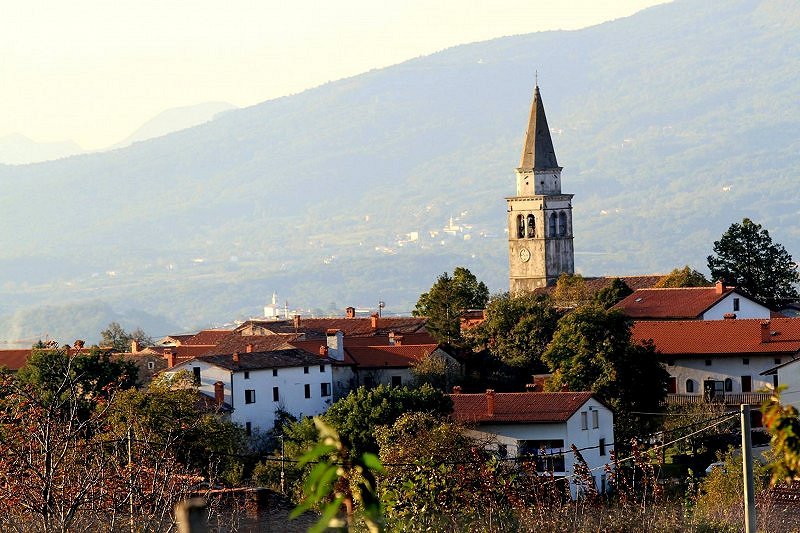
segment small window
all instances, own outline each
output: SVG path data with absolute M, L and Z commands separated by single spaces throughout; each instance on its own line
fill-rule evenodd
M 311 389 L 310 384 L 305 384 L 304 386 L 304 390 L 305 398 L 311 398 Z
M 273 387 L 273 401 L 278 402 L 280 398 L 279 393 L 279 387 Z
M 740 299 L 738 298 L 733 298 L 733 311 L 735 312 L 740 310 Z
M 325 372 L 325 368 L 326 368 L 324 364 L 323 364 L 318 368 L 320 368 L 320 372 L 323 373 Z
M 201 383 L 201 368 L 199 367 L 193 367 L 193 381 L 195 385 L 200 385 Z
M 782 361 L 781 358 L 774 358 L 774 364 L 778 365 L 781 364 Z
M 605 456 L 606 454 L 606 442 L 604 438 L 600 438 L 602 439 L 599 439 L 599 455 L 601 456 Z
M 685 385 L 686 393 L 694 393 L 695 391 L 694 381 L 691 379 L 687 379 Z
M 525 236 L 525 222 L 522 214 L 519 215 L 517 215 L 517 237 L 520 238 L 524 238 Z
M 527 237 L 530 238 L 534 238 L 535 236 L 535 218 L 533 214 L 529 214 L 527 217 Z
M 321 383 L 320 385 L 321 397 L 327 397 L 331 396 L 331 384 L 329 383 Z
M 705 366 L 711 366 L 712 364 L 712 360 L 710 359 L 706 359 L 705 362 Z
M 402 377 L 400 376 L 391 376 L 391 385 L 394 387 L 398 387 L 402 386 Z
M 749 365 L 750 363 L 750 362 L 749 358 L 743 358 L 743 365 Z
M 154 362 L 150 361 L 147 364 L 148 371 L 149 370 L 153 370 L 155 365 Z
M 304 374 L 309 374 L 309 368 L 310 367 L 306 366 L 304 368 Z
M 274 368 L 272 371 L 272 373 L 273 377 L 277 377 L 278 375 L 278 369 Z
M 597 428 L 599 428 L 599 412 L 595 410 L 593 411 L 592 412 L 592 427 L 596 429 Z
M 724 381 L 724 388 L 725 392 L 732 392 L 732 379 L 727 377 Z
M 587 430 L 588 428 L 588 413 L 586 412 L 582 412 L 580 413 L 581 417 L 581 429 L 583 430 Z
M 250 375 L 249 371 L 244 371 L 244 379 L 250 379 Z
M 779 384 L 778 379 L 778 375 L 777 373 L 773 375 L 773 387 L 776 388 L 777 388 Z
M 249 436 L 252 434 L 252 426 L 251 422 L 246 422 L 245 425 L 246 435 Z
M 245 402 L 246 404 L 250 404 L 255 403 L 255 390 L 245 390 Z
M 747 375 L 749 376 L 741 376 L 741 384 L 742 392 L 748 392 L 748 393 L 752 391 L 752 380 L 751 376 Z

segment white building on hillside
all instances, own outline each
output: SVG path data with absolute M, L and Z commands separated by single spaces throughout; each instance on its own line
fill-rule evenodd
M 193 375 L 201 393 L 228 404 L 232 409 L 231 420 L 244 426 L 248 433 L 256 429 L 266 431 L 273 427 L 277 410 L 282 409 L 297 417 L 316 415 L 325 411 L 332 401 L 332 360 L 295 348 L 274 350 L 266 352 L 251 352 L 201 356 L 174 366 L 170 372 L 187 371 Z
M 540 473 L 569 479 L 573 498 L 580 491 L 581 483 L 574 477 L 575 455 L 571 450 L 572 444 L 578 449 L 591 471 L 597 490 L 604 493 L 609 489 L 603 467 L 610 463 L 614 440 L 613 412 L 589 392 L 553 392 L 498 393 L 488 390 L 481 394 L 452 393 L 454 419 L 474 427 L 470 434 L 479 439 L 491 439 L 493 447 L 500 457 L 532 457 Z

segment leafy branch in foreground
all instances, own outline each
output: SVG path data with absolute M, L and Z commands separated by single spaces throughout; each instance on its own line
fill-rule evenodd
M 776 389 L 768 401 L 762 405 L 763 423 L 771 435 L 771 447 L 777 459 L 770 467 L 772 474 L 771 484 L 775 484 L 781 481 L 790 481 L 800 474 L 800 419 L 798 419 L 798 410 L 791 405 L 785 406 L 781 404 L 780 399 L 781 392 L 787 387 L 783 385 Z
M 304 484 L 305 499 L 289 516 L 293 519 L 321 504 L 321 518 L 308 530 L 312 533 L 320 533 L 329 528 L 349 529 L 353 524 L 353 511 L 354 501 L 359 504 L 363 519 L 370 533 L 378 533 L 384 531 L 384 522 L 383 509 L 377 493 L 377 481 L 374 473 L 385 473 L 376 455 L 368 452 L 353 458 L 343 444 L 338 432 L 318 417 L 314 417 L 314 423 L 319 433 L 320 439 L 317 445 L 300 458 L 299 466 L 315 463 Z M 344 519 L 340 517 L 343 504 L 346 510 Z

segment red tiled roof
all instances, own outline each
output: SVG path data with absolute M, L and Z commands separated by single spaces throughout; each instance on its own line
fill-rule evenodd
M 233 330 L 202 330 L 187 339 L 181 341 L 181 345 L 198 345 L 213 346 L 218 344 L 221 340 L 225 338 L 233 332 Z
M 495 422 L 504 423 L 540 423 L 563 422 L 567 420 L 583 405 L 593 396 L 591 392 L 526 392 L 522 393 L 494 393 L 494 406 L 493 415 L 488 414 L 487 393 L 475 394 L 450 394 L 453 404 L 453 418 L 461 422 L 470 423 Z
M 235 352 L 243 353 L 247 352 L 247 346 L 252 345 L 252 352 L 263 352 L 285 348 L 291 348 L 289 343 L 297 339 L 300 335 L 295 333 L 285 334 L 263 335 L 241 335 L 234 333 L 230 333 L 214 347 L 205 349 L 204 355 L 214 355 L 218 354 L 222 355 L 231 354 Z
M 616 278 L 621 279 L 630 289 L 635 290 L 654 287 L 665 275 L 632 275 L 630 276 L 616 276 L 594 277 L 583 277 L 584 285 L 589 295 L 593 295 L 603 289 L 610 286 Z M 543 287 L 534 290 L 535 293 L 541 293 L 550 294 L 556 289 L 555 285 Z
M 0 350 L 0 366 L 14 371 L 18 370 L 24 366 L 31 354 L 32 350 L 30 349 L 7 349 L 5 350 Z
M 159 341 L 159 344 L 163 344 L 167 342 L 175 342 L 179 344 L 183 343 L 188 339 L 192 338 L 196 334 L 178 334 L 176 335 L 170 335 L 166 336 Z
M 204 345 L 182 345 L 178 346 L 155 346 L 146 348 L 134 355 L 151 353 L 165 357 L 168 349 L 173 353 L 175 357 L 174 361 L 177 364 L 182 362 L 207 353 L 212 347 Z
M 321 358 L 304 350 L 289 346 L 285 349 L 279 349 L 263 352 L 241 353 L 238 362 L 234 361 L 232 355 L 204 355 L 194 359 L 234 371 L 245 370 L 255 370 L 273 368 L 308 366 L 319 364 Z M 324 358 L 325 363 L 332 363 L 330 359 Z
M 376 328 L 372 327 L 373 318 L 304 318 L 300 317 L 299 327 L 295 328 L 294 322 L 290 320 L 275 321 L 271 320 L 251 320 L 236 329 L 241 329 L 250 324 L 259 326 L 276 333 L 303 333 L 308 337 L 324 337 L 329 329 L 341 330 L 345 336 L 352 337 L 377 336 L 386 335 L 392 331 L 399 334 L 420 333 L 425 331 L 424 326 L 427 319 L 422 317 L 382 317 L 377 319 Z
M 345 352 L 359 368 L 370 368 L 385 367 L 404 368 L 412 366 L 426 358 L 438 348 L 437 344 L 391 346 L 356 346 L 348 347 L 345 343 Z
M 632 339 L 636 342 L 652 340 L 660 353 L 667 355 L 687 355 L 702 354 L 713 355 L 768 354 L 775 353 L 794 354 L 800 350 L 800 318 L 766 319 L 739 319 L 704 321 L 693 320 L 685 321 L 636 321 L 632 328 Z M 762 342 L 762 324 L 768 324 L 768 342 Z
M 685 287 L 683 288 L 660 288 L 638 289 L 614 306 L 615 308 L 620 309 L 628 316 L 635 319 L 698 319 L 707 310 L 723 298 L 735 291 L 733 288 L 726 288 L 719 292 L 716 287 Z

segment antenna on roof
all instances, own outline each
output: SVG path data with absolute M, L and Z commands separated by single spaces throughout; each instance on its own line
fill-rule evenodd
M 535 86 L 538 87 L 538 69 L 536 69 L 535 72 Z

